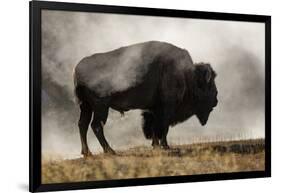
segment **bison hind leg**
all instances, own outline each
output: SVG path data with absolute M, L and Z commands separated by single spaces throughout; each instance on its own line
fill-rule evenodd
M 103 128 L 104 130 L 104 125 L 106 122 L 108 115 L 108 109 L 110 108 L 103 106 L 95 106 L 94 112 L 93 115 L 93 119 L 91 125 L 93 131 L 103 149 L 105 154 L 106 153 L 115 154 L 115 152 L 110 146 L 105 138 Z
M 88 147 L 87 140 L 87 133 L 89 124 L 91 120 L 92 115 L 92 111 L 89 104 L 82 102 L 80 105 L 80 111 L 81 109 L 79 121 L 78 123 L 80 136 L 82 148 L 81 152 L 84 157 L 87 157 L 91 155 L 91 153 Z

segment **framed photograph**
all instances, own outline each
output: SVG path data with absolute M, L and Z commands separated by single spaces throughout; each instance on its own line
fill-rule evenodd
M 67 190 L 174 183 L 234 179 L 271 177 L 271 16 L 147 8 L 32 1 L 30 6 L 30 192 L 44 191 Z

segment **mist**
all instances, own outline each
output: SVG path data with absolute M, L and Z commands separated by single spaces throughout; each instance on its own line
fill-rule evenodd
M 42 150 L 43 154 L 54 154 L 64 156 L 80 156 L 80 140 L 77 122 L 79 118 L 79 108 L 74 99 L 73 69 L 83 57 L 97 53 L 110 51 L 120 47 L 142 42 L 154 40 L 167 42 L 188 50 L 194 62 L 209 62 L 217 74 L 216 83 L 218 90 L 218 105 L 210 115 L 207 125 L 203 127 L 194 116 L 188 120 L 169 129 L 168 140 L 170 144 L 182 144 L 205 141 L 257 138 L 264 138 L 265 132 L 264 98 L 265 28 L 264 24 L 251 22 L 217 21 L 212 20 L 141 16 L 135 16 L 116 14 L 90 13 L 42 10 Z M 110 110 L 108 120 L 104 128 L 106 138 L 114 149 L 123 149 L 141 145 L 150 146 L 151 141 L 145 139 L 142 133 L 140 110 L 127 111 L 124 117 L 114 110 Z M 94 152 L 102 152 L 101 147 L 93 133 L 89 127 L 88 138 L 89 148 Z M 123 89 L 126 85 L 118 85 Z M 123 79 L 119 82 L 127 83 Z

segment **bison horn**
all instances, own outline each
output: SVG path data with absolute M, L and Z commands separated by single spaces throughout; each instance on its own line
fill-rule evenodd
M 207 66 L 207 71 L 205 76 L 207 84 L 208 83 L 209 83 L 211 79 L 212 75 L 212 71 L 208 63 Z
M 196 66 L 196 70 L 198 76 L 199 76 L 198 80 L 199 79 L 201 85 L 208 83 L 207 84 L 211 81 L 211 80 L 214 75 L 214 73 L 212 69 L 210 64 L 208 63 L 197 63 Z

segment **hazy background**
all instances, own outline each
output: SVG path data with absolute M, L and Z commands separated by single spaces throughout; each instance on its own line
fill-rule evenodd
M 195 117 L 170 129 L 168 140 L 171 144 L 180 144 L 204 141 L 251 138 L 259 138 L 264 137 L 264 73 L 265 45 L 264 24 L 258 23 L 223 21 L 172 18 L 164 17 L 135 16 L 111 14 L 99 14 L 61 11 L 42 11 L 42 150 L 45 154 L 49 153 L 61 155 L 75 156 L 80 154 L 80 141 L 77 123 L 79 116 L 79 107 L 74 103 L 72 71 L 75 65 L 84 57 L 97 52 L 105 52 L 130 44 L 152 40 L 165 41 L 188 50 L 194 62 L 210 62 L 217 73 L 216 83 L 218 88 L 218 105 L 212 113 L 206 126 L 202 127 Z M 111 110 L 105 128 L 105 135 L 114 149 L 121 149 L 141 145 L 150 145 L 151 141 L 145 140 L 142 132 L 140 111 L 130 111 L 125 113 L 125 117 L 121 117 L 119 113 Z M 102 151 L 90 127 L 89 129 L 88 140 L 89 146 L 92 151 Z

